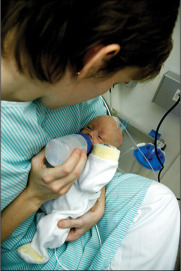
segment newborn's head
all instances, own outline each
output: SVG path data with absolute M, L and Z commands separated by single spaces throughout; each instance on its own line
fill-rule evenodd
M 119 147 L 122 144 L 123 140 L 123 135 L 120 127 L 119 124 L 114 117 L 106 115 L 101 116 L 97 117 L 90 122 L 81 132 L 88 135 L 90 137 L 92 144 L 107 144 L 111 145 L 115 147 Z

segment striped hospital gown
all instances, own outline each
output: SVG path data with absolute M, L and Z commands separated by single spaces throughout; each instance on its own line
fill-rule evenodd
M 153 181 L 143 177 L 131 174 L 124 174 L 116 173 L 112 181 L 106 186 L 106 202 L 105 213 L 103 217 L 97 225 L 102 243 L 102 247 L 100 244 L 97 231 L 95 226 L 80 238 L 74 242 L 65 242 L 61 247 L 56 250 L 58 261 L 55 256 L 55 250 L 49 249 L 50 260 L 46 263 L 41 265 L 27 263 L 18 256 L 17 248 L 22 245 L 31 242 L 36 230 L 36 216 L 37 212 L 24 221 L 2 244 L 1 253 L 1 270 L 63 270 L 63 267 L 69 270 L 103 270 L 108 266 L 121 243 L 143 200 L 148 188 Z M 1 209 L 3 210 L 11 201 L 17 197 L 26 186 L 31 165 L 31 158 L 41 150 L 51 138 L 73 133 L 78 132 L 93 118 L 106 113 L 101 98 L 96 98 L 80 104 L 62 108 L 57 110 L 51 110 L 44 107 L 37 100 L 33 102 L 12 102 L 2 101 L 1 106 L 1 178 Z

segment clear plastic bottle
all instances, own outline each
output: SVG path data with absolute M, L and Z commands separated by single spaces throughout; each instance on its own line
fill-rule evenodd
M 92 147 L 92 143 L 88 135 L 81 133 L 76 133 L 78 134 L 73 134 L 65 136 L 59 138 L 55 138 L 49 141 L 46 146 L 45 149 L 45 153 L 46 159 L 51 166 L 57 166 L 62 164 L 68 159 L 75 148 L 84 149 L 88 150 L 87 151 L 87 155 L 89 153 Z

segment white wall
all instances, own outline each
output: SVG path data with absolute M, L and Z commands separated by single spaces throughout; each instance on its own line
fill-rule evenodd
M 129 88 L 124 85 L 119 84 L 112 88 L 112 107 L 118 111 L 123 119 L 126 118 L 130 121 L 131 124 L 147 134 L 152 130 L 150 129 L 156 129 L 159 122 L 163 115 L 165 114 L 166 110 L 156 104 L 152 103 L 152 99 L 160 82 L 162 75 L 168 71 L 171 71 L 179 75 L 180 75 L 180 16 L 178 16 L 177 22 L 173 32 L 173 36 L 174 46 L 172 51 L 169 57 L 164 64 L 159 75 L 154 79 L 148 82 L 143 83 L 139 83 L 133 88 Z M 180 197 L 180 163 L 178 163 L 179 159 L 178 158 L 180 154 L 180 124 L 179 117 L 173 113 L 170 113 L 165 119 L 160 128 L 159 133 L 162 134 L 161 138 L 163 138 L 167 146 L 165 150 L 166 154 L 165 168 L 162 172 L 162 182 L 169 186 L 176 195 L 178 197 Z M 104 96 L 110 105 L 110 96 L 108 91 Z M 171 180 L 170 176 L 173 176 L 174 181 Z

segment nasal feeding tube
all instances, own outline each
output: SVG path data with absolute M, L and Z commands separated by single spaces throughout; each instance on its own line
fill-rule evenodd
M 141 143 L 137 144 L 133 139 L 126 128 L 127 125 L 129 121 L 126 118 L 122 123 L 118 117 L 114 117 L 114 118 L 118 120 L 115 121 L 119 122 L 119 125 L 123 133 L 125 132 L 123 131 L 126 131 L 131 140 L 134 144 L 136 146 L 132 147 L 126 151 L 122 154 L 120 154 L 120 158 L 124 155 L 133 150 L 134 150 L 138 149 L 139 151 L 143 156 L 150 166 L 150 167 L 152 170 L 156 180 L 157 182 L 157 177 L 153 168 L 151 164 L 147 158 L 141 150 L 140 147 L 144 146 L 147 144 L 145 143 Z M 112 111 L 109 107 L 104 97 L 102 96 L 100 96 L 106 108 L 109 115 L 113 117 L 112 115 L 111 112 Z M 152 155 L 154 152 L 154 150 L 152 150 Z M 111 94 L 111 90 L 110 88 L 110 92 Z M 162 152 L 163 154 L 164 156 L 164 152 Z M 110 96 L 111 98 L 111 95 Z

